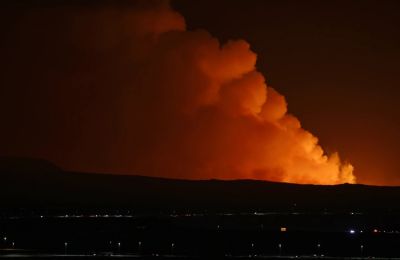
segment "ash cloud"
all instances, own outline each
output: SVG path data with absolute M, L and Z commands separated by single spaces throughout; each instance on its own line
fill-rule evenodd
M 192 179 L 258 179 L 299 183 L 330 184 L 355 182 L 352 165 L 342 162 L 337 154 L 326 155 L 314 135 L 302 128 L 299 120 L 288 112 L 285 98 L 265 82 L 265 78 L 255 67 L 257 57 L 245 40 L 234 40 L 223 43 L 204 30 L 187 31 L 183 17 L 169 7 L 166 1 L 137 2 L 132 6 L 101 5 L 96 7 L 68 5 L 17 9 L 5 33 L 6 41 L 1 43 L 3 59 L 2 66 L 0 106 L 3 125 L 0 131 L 3 144 L 0 151 L 4 155 L 19 155 L 47 158 L 67 170 L 125 173 Z

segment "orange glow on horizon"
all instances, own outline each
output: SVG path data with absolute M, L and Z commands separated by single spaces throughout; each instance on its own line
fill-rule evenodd
M 274 88 L 268 85 L 264 75 L 256 67 L 257 55 L 246 40 L 234 40 L 222 43 L 205 30 L 187 31 L 184 18 L 165 3 L 151 2 L 135 8 L 91 8 L 61 10 L 63 15 L 57 15 L 57 10 L 41 9 L 25 18 L 32 35 L 47 35 L 47 29 L 65 33 L 51 41 L 52 48 L 38 53 L 44 53 L 40 64 L 29 66 L 29 81 L 38 82 L 38 97 L 29 97 L 27 102 L 34 102 L 33 117 L 43 120 L 27 126 L 32 128 L 31 132 L 47 140 L 35 143 L 36 138 L 21 136 L 33 144 L 25 150 L 36 157 L 47 158 L 66 170 L 124 173 L 185 179 L 253 179 L 305 184 L 335 184 L 356 182 L 352 165 L 341 160 L 338 153 L 327 154 L 319 144 L 318 138 L 303 128 L 298 118 L 288 112 L 286 99 Z M 23 48 L 48 46 L 35 37 L 22 35 Z M 68 49 L 66 61 L 58 62 L 59 52 L 64 48 Z M 48 107 L 35 108 L 43 100 L 49 103 Z M 51 20 L 57 25 L 37 28 Z M 52 125 L 45 129 L 40 128 L 42 122 Z

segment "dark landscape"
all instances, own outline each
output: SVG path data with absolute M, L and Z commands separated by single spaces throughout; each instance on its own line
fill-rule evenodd
M 397 248 L 400 238 L 400 210 L 399 206 L 400 188 L 345 184 L 328 186 L 287 184 L 250 180 L 226 181 L 214 180 L 194 181 L 132 176 L 64 172 L 47 161 L 22 158 L 2 158 L 3 188 L 1 192 L 1 222 L 0 227 L 2 256 L 35 255 L 39 257 L 62 255 L 73 257 L 191 257 L 283 257 L 296 256 L 307 257 L 368 257 L 399 257 Z
M 345 212 L 400 213 L 400 187 L 382 187 L 357 184 L 325 185 L 304 185 L 252 180 L 201 180 L 197 181 L 146 177 L 142 176 L 68 172 L 63 171 L 56 166 L 46 161 L 22 158 L 3 158 L 1 163 L 3 187 L 0 192 L 2 206 L 45 208 L 69 207 L 76 208 L 134 208 L 138 211 L 148 212 L 163 210 L 189 211 L 232 212 L 250 212 L 268 210 L 292 211 L 331 212 Z

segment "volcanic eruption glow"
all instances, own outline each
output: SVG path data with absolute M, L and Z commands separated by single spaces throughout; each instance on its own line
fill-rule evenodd
M 67 8 L 56 10 L 43 9 L 25 18 L 23 24 L 32 33 L 19 36 L 23 42 L 31 42 L 31 46 L 19 46 L 18 52 L 24 53 L 34 45 L 36 53 L 48 52 L 37 65 L 31 58 L 23 68 L 33 70 L 30 76 L 38 93 L 35 102 L 42 97 L 51 97 L 51 101 L 42 102 L 31 112 L 44 122 L 33 125 L 32 135 L 40 132 L 52 132 L 41 141 L 40 146 L 32 145 L 23 147 L 26 155 L 48 158 L 64 168 L 72 170 L 129 173 L 187 179 L 255 179 L 301 183 L 325 184 L 354 183 L 353 167 L 347 163 L 342 163 L 337 153 L 326 155 L 314 135 L 302 128 L 298 119 L 287 112 L 286 99 L 274 89 L 266 84 L 264 76 L 256 69 L 256 55 L 245 40 L 233 40 L 222 44 L 205 30 L 187 31 L 183 16 L 171 9 L 167 3 L 151 1 L 126 9 L 107 6 L 103 8 L 78 10 Z M 18 127 L 26 127 L 30 122 L 22 110 Z M 47 36 L 51 29 L 66 33 L 48 41 Z M 68 58 L 61 60 L 57 58 L 60 51 L 68 53 Z M 56 26 L 45 22 L 50 16 Z M 25 135 L 18 138 L 33 138 Z

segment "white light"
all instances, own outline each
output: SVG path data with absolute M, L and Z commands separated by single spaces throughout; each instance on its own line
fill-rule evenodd
M 355 232 L 355 230 L 351 229 L 349 232 L 350 234 L 354 234 Z

